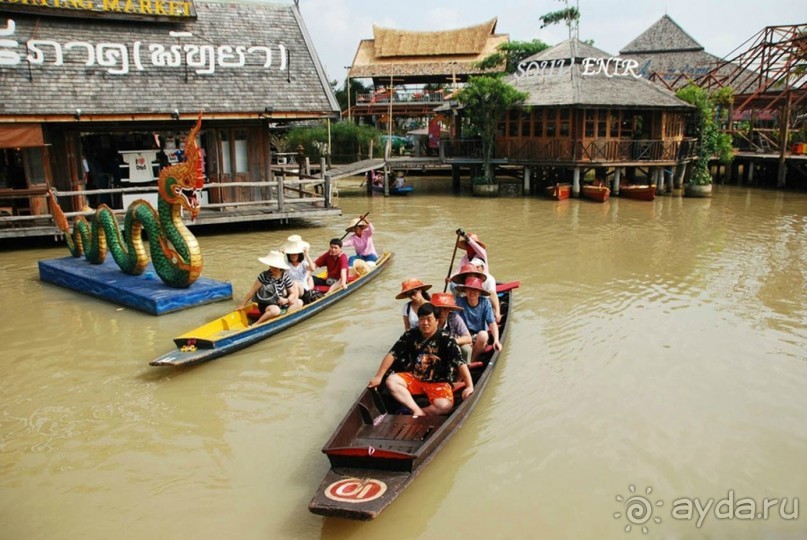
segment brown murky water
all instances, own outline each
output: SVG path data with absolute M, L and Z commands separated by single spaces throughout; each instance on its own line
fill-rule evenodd
M 347 216 L 368 211 L 378 229 L 376 245 L 396 253 L 386 274 L 348 300 L 285 333 L 243 351 L 194 369 L 170 370 L 148 367 L 148 361 L 172 348 L 171 338 L 235 305 L 220 303 L 155 318 L 38 282 L 37 260 L 65 256 L 64 248 L 0 252 L 3 358 L 0 362 L 0 537 L 9 539 L 68 538 L 628 538 L 640 536 L 672 538 L 804 538 L 807 533 L 807 334 L 807 195 L 720 187 L 711 201 L 663 197 L 652 203 L 617 199 L 601 204 L 578 200 L 510 199 L 484 200 L 447 194 L 448 180 L 413 179 L 417 192 L 408 198 L 363 197 L 342 185 L 341 204 Z M 401 329 L 399 282 L 414 275 L 439 285 L 447 272 L 457 227 L 478 233 L 489 245 L 492 271 L 499 280 L 521 280 L 501 368 L 471 419 L 398 501 L 373 523 L 356 523 L 320 518 L 307 512 L 307 504 L 329 465 L 319 450 Z M 319 251 L 346 225 L 347 217 L 306 227 L 200 237 L 208 277 L 231 281 L 239 299 L 261 268 L 256 259 L 297 231 Z M 696 499 L 714 505 L 702 516 L 684 511 Z M 764 499 L 778 501 L 763 515 Z M 796 518 L 793 498 L 801 499 Z

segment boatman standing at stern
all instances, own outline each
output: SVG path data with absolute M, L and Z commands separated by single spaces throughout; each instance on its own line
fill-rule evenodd
M 449 414 L 453 407 L 453 381 L 458 370 L 465 387 L 461 394 L 465 400 L 474 392 L 473 381 L 468 366 L 464 363 L 460 349 L 455 340 L 445 331 L 438 329 L 437 308 L 428 302 L 418 309 L 418 327 L 407 330 L 398 340 L 384 357 L 376 374 L 369 382 L 368 387 L 375 388 L 379 386 L 385 374 L 392 368 L 396 371 L 387 377 L 386 385 L 391 395 L 401 404 L 411 410 L 414 416 Z M 430 406 L 420 409 L 412 395 L 424 394 L 429 398 Z

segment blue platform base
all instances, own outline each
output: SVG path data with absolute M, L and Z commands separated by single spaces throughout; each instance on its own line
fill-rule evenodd
M 110 255 L 102 265 L 90 264 L 83 258 L 68 257 L 38 261 L 40 280 L 155 315 L 173 312 L 204 304 L 232 298 L 232 284 L 201 277 L 188 288 L 182 289 L 168 287 L 156 274 L 153 266 L 150 262 L 145 273 L 139 276 L 132 276 L 122 272 Z

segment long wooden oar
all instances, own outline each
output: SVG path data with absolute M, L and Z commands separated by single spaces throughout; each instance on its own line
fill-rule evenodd
M 448 283 L 452 273 L 454 260 L 455 260 L 456 254 L 458 247 L 459 242 L 461 237 L 465 236 L 465 232 L 461 229 L 457 229 L 456 232 L 457 237 L 454 248 L 451 261 L 445 283 L 443 292 L 446 292 L 448 288 Z
M 359 220 L 356 225 L 360 224 L 361 222 L 366 221 L 365 218 L 370 214 L 369 210 L 368 212 L 361 216 L 360 216 Z M 339 240 L 344 240 L 345 237 L 349 234 L 350 234 L 350 231 L 346 231 Z

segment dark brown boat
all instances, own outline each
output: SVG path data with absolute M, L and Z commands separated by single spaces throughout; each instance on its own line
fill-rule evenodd
M 455 407 L 449 415 L 413 417 L 409 414 L 395 414 L 402 406 L 384 391 L 365 389 L 322 450 L 329 458 L 331 467 L 309 505 L 309 511 L 320 515 L 360 520 L 371 520 L 378 516 L 412 481 L 420 471 L 437 453 L 464 422 L 484 391 L 496 366 L 500 352 L 489 347 L 480 360 L 470 366 L 475 390 L 466 401 L 461 398 L 462 383 L 455 383 Z M 512 291 L 519 286 L 519 281 L 497 285 L 501 305 L 500 340 L 503 344 L 512 307 Z

